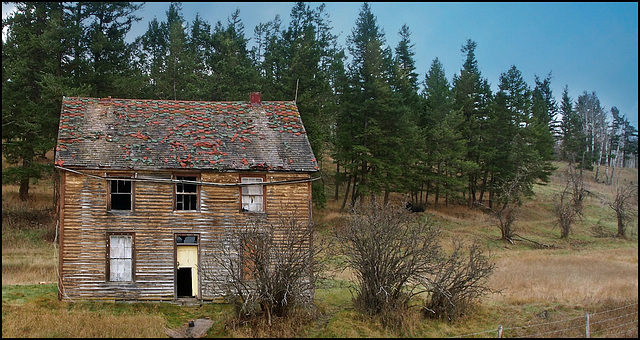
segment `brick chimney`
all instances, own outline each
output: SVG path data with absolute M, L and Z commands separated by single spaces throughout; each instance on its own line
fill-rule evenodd
M 250 95 L 250 102 L 252 106 L 257 106 L 261 105 L 261 93 L 259 92 L 251 92 Z

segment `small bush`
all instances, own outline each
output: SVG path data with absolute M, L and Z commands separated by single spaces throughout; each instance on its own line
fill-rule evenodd
M 474 243 L 465 251 L 462 243 L 454 240 L 454 250 L 450 256 L 440 258 L 432 274 L 423 278 L 423 284 L 427 286 L 430 294 L 425 303 L 424 309 L 428 317 L 453 321 L 466 313 L 478 298 L 486 294 L 495 291 L 487 286 L 487 280 L 494 271 L 495 264 L 491 263 L 489 257 L 484 255 L 479 245 Z

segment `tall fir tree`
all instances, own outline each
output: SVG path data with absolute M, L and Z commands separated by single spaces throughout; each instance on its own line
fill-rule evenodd
M 125 40 L 126 35 L 130 30 L 133 23 L 142 19 L 134 14 L 143 5 L 126 2 L 85 2 L 85 7 L 82 11 L 87 17 L 87 23 L 84 29 L 85 51 L 88 68 L 86 83 L 92 87 L 92 96 L 101 97 L 113 96 L 118 97 L 125 97 L 131 93 L 131 87 L 130 78 L 133 74 L 131 63 L 131 56 L 132 48 Z
M 545 159 L 538 151 L 536 130 L 538 127 L 536 118 L 532 113 L 532 92 L 524 80 L 521 72 L 513 65 L 509 70 L 500 76 L 499 89 L 495 99 L 494 119 L 491 119 L 491 130 L 494 131 L 492 143 L 496 150 L 491 162 L 490 180 L 490 206 L 495 200 L 500 201 L 503 193 L 501 189 L 505 183 L 512 183 L 516 178 L 522 189 L 521 193 L 525 196 L 533 196 L 533 184 L 548 181 L 548 175 L 547 170 L 551 161 Z
M 568 86 L 565 85 L 562 96 L 561 105 L 560 109 L 562 114 L 562 118 L 561 129 L 562 133 L 561 152 L 561 159 L 583 166 L 583 159 L 586 155 L 587 149 L 586 135 L 584 134 L 584 130 L 582 118 L 573 109 L 573 103 L 568 93 Z
M 420 182 L 433 185 L 434 191 L 434 209 L 438 210 L 442 195 L 447 198 L 447 202 L 452 199 L 460 192 L 464 190 L 465 179 L 457 174 L 469 171 L 473 164 L 465 161 L 466 157 L 466 143 L 460 131 L 460 127 L 463 123 L 463 117 L 460 111 L 453 109 L 453 92 L 445 75 L 445 71 L 441 62 L 436 57 L 425 77 L 424 90 L 425 106 L 418 123 L 424 141 L 419 144 L 424 152 L 422 157 L 419 161 L 420 167 L 418 167 L 423 175 Z M 429 200 L 427 195 L 425 201 Z
M 349 173 L 352 184 L 351 203 L 355 205 L 357 198 L 362 200 L 365 196 L 378 194 L 385 190 L 397 190 L 401 169 L 396 161 L 401 156 L 403 139 L 402 134 L 407 124 L 408 113 L 392 92 L 391 83 L 392 56 L 389 48 L 384 48 L 385 41 L 384 34 L 380 29 L 368 3 L 364 3 L 351 35 L 347 38 L 348 48 L 352 58 L 348 71 L 350 89 L 346 95 L 348 105 L 340 112 L 346 116 L 339 117 L 337 129 L 341 135 L 351 137 L 346 139 L 339 139 L 337 147 L 343 150 L 339 155 L 348 157 L 340 160 Z
M 536 74 L 535 79 L 535 86 L 532 92 L 532 116 L 535 120 L 531 123 L 537 125 L 533 128 L 536 130 L 536 144 L 539 154 L 546 160 L 555 160 L 555 154 L 556 139 L 558 139 L 559 129 L 559 123 L 557 119 L 558 113 L 558 106 L 553 95 L 551 87 L 551 73 L 546 78 L 541 80 Z
M 492 93 L 487 80 L 482 78 L 475 55 L 477 43 L 469 39 L 461 49 L 465 56 L 465 60 L 459 74 L 454 75 L 453 79 L 454 99 L 454 109 L 459 110 L 464 118 L 464 122 L 461 126 L 461 131 L 466 143 L 467 155 L 466 160 L 474 163 L 478 166 L 469 169 L 464 175 L 468 177 L 467 202 L 469 207 L 482 198 L 479 197 L 487 180 L 488 171 L 484 167 L 488 153 L 492 152 L 492 147 L 484 142 L 486 134 L 491 132 L 484 126 L 492 100 Z
M 248 100 L 249 93 L 254 92 L 260 92 L 260 87 L 257 85 L 258 81 L 258 73 L 251 60 L 247 45 L 248 40 L 245 36 L 244 29 L 239 10 L 235 10 L 227 20 L 227 26 L 225 27 L 218 21 L 216 25 L 212 37 L 212 46 L 215 52 L 212 56 L 212 80 L 214 84 L 214 100 Z
M 62 44 L 63 38 L 58 28 L 63 22 L 64 10 L 61 3 L 49 2 L 22 2 L 16 4 L 16 12 L 3 21 L 3 27 L 7 27 L 7 38 L 3 41 L 2 54 L 2 152 L 8 166 L 3 168 L 2 176 L 3 184 L 12 183 L 19 184 L 19 198 L 24 201 L 28 200 L 30 182 L 41 177 L 52 166 L 38 162 L 36 158 L 54 148 L 62 98 L 57 96 L 58 91 L 56 87 L 61 84 L 63 55 Z

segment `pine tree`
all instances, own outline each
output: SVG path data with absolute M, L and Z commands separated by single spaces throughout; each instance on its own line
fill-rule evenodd
M 62 77 L 62 57 L 65 53 L 62 48 L 62 37 L 57 26 L 63 22 L 63 8 L 60 3 L 36 2 L 15 3 L 17 11 L 3 22 L 3 26 L 8 28 L 7 39 L 3 41 L 2 56 L 2 139 L 2 154 L 9 166 L 3 169 L 2 175 L 3 183 L 16 183 L 20 185 L 19 198 L 24 201 L 29 198 L 29 186 L 31 181 L 39 178 L 52 167 L 35 161 L 37 157 L 54 148 L 62 97 L 55 98 L 57 93 L 53 85 L 62 83 L 57 78 Z
M 475 55 L 476 43 L 469 39 L 461 49 L 466 56 L 460 74 L 456 74 L 453 79 L 454 97 L 454 109 L 460 111 L 464 118 L 464 122 L 461 126 L 461 131 L 466 143 L 467 155 L 465 160 L 475 163 L 477 166 L 468 170 L 465 174 L 468 179 L 467 197 L 469 208 L 481 198 L 487 180 L 488 170 L 482 167 L 493 147 L 486 143 L 484 135 L 491 132 L 484 125 L 492 99 L 492 95 L 488 81 L 481 76 Z
M 583 122 L 581 118 L 573 109 L 573 104 L 571 99 L 568 94 L 568 86 L 565 86 L 563 91 L 561 104 L 562 120 L 561 129 L 562 133 L 561 152 L 561 159 L 584 166 L 583 159 L 587 151 L 586 137 L 584 131 Z
M 384 34 L 379 28 L 369 5 L 364 3 L 351 35 L 347 38 L 348 49 L 352 56 L 352 61 L 348 72 L 350 89 L 346 95 L 347 105 L 342 113 L 347 115 L 338 120 L 338 130 L 347 131 L 338 133 L 352 138 L 341 140 L 337 147 L 344 149 L 339 154 L 349 158 L 340 160 L 344 165 L 344 169 L 348 171 L 353 185 L 350 202 L 355 205 L 356 199 L 380 193 L 384 190 L 397 190 L 402 169 L 398 162 L 401 157 L 403 138 L 401 133 L 406 132 L 408 113 L 392 92 L 390 81 L 392 65 L 391 49 L 383 47 L 385 42 Z
M 420 161 L 419 169 L 423 172 L 422 183 L 432 184 L 434 188 L 434 210 L 438 209 L 441 196 L 452 198 L 464 189 L 463 185 L 467 182 L 457 174 L 462 171 L 466 173 L 473 165 L 465 161 L 466 155 L 466 143 L 460 131 L 460 127 L 463 123 L 463 117 L 460 111 L 453 109 L 453 95 L 452 90 L 445 75 L 445 71 L 440 61 L 436 57 L 425 77 L 424 88 L 425 106 L 423 113 L 418 121 L 418 126 L 424 139 L 423 143 L 419 144 L 424 152 L 424 156 Z
M 131 46 L 125 42 L 125 36 L 130 31 L 132 23 L 142 19 L 133 14 L 143 5 L 126 2 L 86 2 L 84 10 L 80 9 L 87 17 L 87 23 L 84 29 L 85 42 L 86 62 L 89 68 L 87 74 L 86 82 L 92 87 L 92 96 L 101 97 L 111 96 L 118 97 L 126 96 L 131 93 L 131 84 L 128 78 L 133 74 L 130 66 L 131 56 Z
M 261 89 L 256 85 L 258 81 L 258 74 L 256 69 L 252 63 L 247 46 L 247 39 L 244 33 L 244 25 L 241 20 L 239 10 L 236 10 L 227 21 L 227 26 L 223 27 L 220 21 L 216 23 L 212 37 L 212 47 L 216 52 L 212 57 L 212 66 L 213 75 L 212 80 L 214 84 L 214 96 L 215 100 L 247 100 L 249 93 L 259 91 Z
M 532 116 L 535 120 L 534 122 L 537 136 L 537 140 L 536 144 L 539 154 L 546 160 L 550 161 L 555 159 L 555 152 L 556 138 L 559 122 L 557 121 L 558 107 L 553 95 L 551 87 L 551 73 L 542 81 L 536 74 L 535 79 L 535 87 L 532 93 Z
M 212 38 L 211 26 L 197 14 L 191 25 L 191 30 L 187 42 L 188 53 L 193 57 L 192 61 L 195 68 L 188 76 L 185 91 L 185 98 L 191 100 L 213 100 L 213 84 L 212 77 L 213 69 L 211 65 L 212 54 L 214 53 Z

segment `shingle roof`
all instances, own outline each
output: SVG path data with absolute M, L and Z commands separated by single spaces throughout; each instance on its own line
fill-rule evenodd
M 254 170 L 317 171 L 318 167 L 295 102 L 287 101 L 263 101 L 260 106 L 247 102 L 221 102 L 125 99 L 65 97 L 62 105 L 55 162 L 57 166 L 70 167 L 148 170 L 173 169 L 216 170 Z

